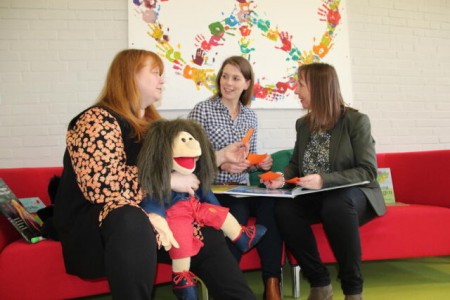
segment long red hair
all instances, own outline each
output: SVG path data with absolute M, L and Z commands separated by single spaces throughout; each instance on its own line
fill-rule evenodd
M 147 107 L 145 110 L 144 118 L 139 117 L 141 97 L 136 81 L 136 73 L 143 67 L 145 62 L 149 59 L 154 67 L 158 67 L 162 75 L 164 68 L 162 60 L 156 53 L 147 50 L 131 49 L 127 49 L 118 53 L 113 60 L 109 68 L 104 86 L 97 100 L 97 104 L 108 108 L 123 117 L 132 126 L 133 137 L 140 141 L 147 130 L 149 122 L 162 118 L 153 104 Z

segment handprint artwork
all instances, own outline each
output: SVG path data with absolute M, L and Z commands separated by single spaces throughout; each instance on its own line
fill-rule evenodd
M 143 48 L 155 51 L 164 59 L 167 67 L 165 71 L 167 91 L 165 97 L 172 99 L 162 103 L 160 108 L 175 109 L 190 109 L 197 102 L 213 94 L 216 89 L 215 83 L 216 73 L 222 60 L 231 55 L 240 55 L 246 58 L 252 63 L 256 78 L 252 108 L 299 108 L 299 103 L 293 92 L 296 86 L 295 70 L 300 65 L 323 61 L 334 65 L 343 80 L 341 84 L 345 98 L 351 99 L 350 65 L 344 6 L 343 0 L 328 0 L 306 1 L 283 0 L 277 1 L 266 0 L 190 1 L 162 0 L 129 0 L 129 48 Z

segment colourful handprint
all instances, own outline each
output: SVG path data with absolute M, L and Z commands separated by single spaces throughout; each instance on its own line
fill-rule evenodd
M 205 59 L 205 51 L 200 48 L 198 48 L 196 52 L 195 58 L 193 55 L 192 57 L 192 61 L 196 64 L 200 66 L 202 66 Z
M 292 35 L 288 35 L 290 34 L 287 32 L 281 32 L 279 36 L 280 38 L 281 43 L 282 41 L 282 46 L 280 47 L 276 47 L 274 48 L 280 49 L 287 52 L 287 51 L 291 50 L 292 46 L 291 39 L 292 41 Z

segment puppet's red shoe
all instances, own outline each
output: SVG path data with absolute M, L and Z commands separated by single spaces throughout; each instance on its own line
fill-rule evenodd
M 177 299 L 184 300 L 197 300 L 198 298 L 197 285 L 196 287 L 197 277 L 192 272 L 188 271 L 183 271 L 181 272 L 173 272 L 172 277 L 172 282 L 174 294 L 176 295 Z
M 255 246 L 264 235 L 266 233 L 267 229 L 266 227 L 262 225 L 257 224 L 253 226 L 242 226 L 242 229 L 240 233 L 233 241 L 234 244 L 244 253 L 248 251 Z

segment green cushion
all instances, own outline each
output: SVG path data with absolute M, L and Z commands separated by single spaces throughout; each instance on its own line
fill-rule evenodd
M 282 172 L 284 169 L 288 164 L 293 152 L 293 149 L 283 149 L 285 150 L 280 150 L 271 154 L 273 160 L 273 164 L 271 170 L 271 171 L 276 172 Z M 258 175 L 267 172 L 265 171 L 259 171 L 251 173 L 250 173 L 249 177 L 250 185 L 260 186 L 264 186 L 263 185 L 259 183 L 259 179 Z

